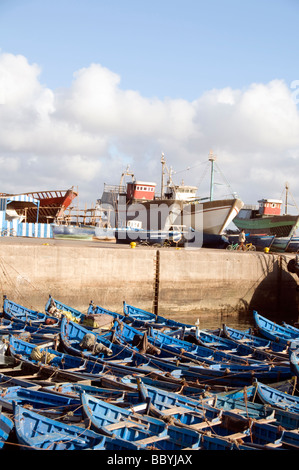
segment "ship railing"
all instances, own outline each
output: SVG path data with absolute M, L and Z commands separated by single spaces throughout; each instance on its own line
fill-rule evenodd
M 122 185 L 112 185 L 104 184 L 104 192 L 122 193 L 126 193 L 126 187 Z

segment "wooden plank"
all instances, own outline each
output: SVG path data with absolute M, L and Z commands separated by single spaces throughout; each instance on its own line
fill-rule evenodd
M 127 427 L 136 427 L 147 428 L 147 425 L 144 425 L 140 423 L 131 421 L 122 421 L 124 422 L 120 422 L 109 424 L 111 425 L 104 426 L 106 430 L 111 431 L 122 428 Z
M 219 420 L 211 422 L 207 421 L 203 421 L 202 423 L 198 423 L 188 426 L 194 430 L 201 430 L 206 428 L 207 427 L 209 428 L 215 425 L 220 424 L 221 424 L 222 420 L 220 418 Z
M 180 406 L 176 406 L 178 407 L 174 407 L 167 409 L 162 410 L 161 413 L 166 414 L 164 415 L 169 415 L 179 413 L 185 413 L 183 414 L 190 413 L 196 413 L 197 410 L 195 409 L 190 409 Z
M 237 433 L 231 435 L 225 436 L 226 439 L 230 441 L 233 440 L 241 439 L 247 437 L 247 434 L 243 433 L 239 433 L 241 432 Z
M 152 436 L 141 440 L 135 441 L 134 440 L 134 444 L 141 445 L 145 445 L 149 444 L 163 440 L 169 440 L 170 438 L 169 434 L 164 436 Z

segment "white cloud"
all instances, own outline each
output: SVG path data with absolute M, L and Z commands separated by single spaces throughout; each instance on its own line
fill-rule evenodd
M 121 89 L 121 77 L 99 64 L 93 64 L 74 73 L 73 82 L 68 89 L 51 90 L 40 82 L 40 68 L 35 64 L 29 64 L 26 58 L 20 55 L 0 54 L 0 191 L 20 192 L 25 190 L 65 188 L 75 185 L 79 187 L 80 202 L 92 203 L 100 196 L 103 183 L 118 184 L 121 173 L 129 162 L 137 178 L 153 180 L 160 184 L 160 156 L 164 151 L 168 165 L 178 171 L 191 166 L 190 171 L 177 174 L 188 183 L 197 184 L 201 179 L 201 167 L 198 163 L 207 160 L 210 149 L 214 150 L 218 157 L 218 163 L 233 189 L 247 202 L 253 203 L 261 197 L 278 197 L 286 180 L 290 182 L 292 192 L 299 198 L 296 181 L 299 153 L 299 116 L 292 90 L 282 81 L 274 80 L 266 84 L 255 83 L 243 90 L 228 88 L 208 91 L 193 102 L 182 99 L 172 99 L 144 98 L 138 91 Z M 199 192 L 204 195 L 205 188 Z

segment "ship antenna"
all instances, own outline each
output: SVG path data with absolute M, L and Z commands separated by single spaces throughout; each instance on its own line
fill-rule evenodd
M 209 154 L 209 161 L 211 161 L 211 173 L 210 190 L 210 199 L 212 202 L 213 198 L 213 194 L 214 178 L 214 163 L 216 159 L 216 157 L 211 150 Z
M 162 153 L 161 158 L 162 169 L 161 186 L 161 199 L 163 198 L 164 194 L 164 182 L 165 166 L 165 162 L 164 153 Z
M 288 210 L 288 197 L 289 185 L 287 181 L 285 184 L 286 195 L 285 196 L 285 214 L 289 213 L 287 212 Z

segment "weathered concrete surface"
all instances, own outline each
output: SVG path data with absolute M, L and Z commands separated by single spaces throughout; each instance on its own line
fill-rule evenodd
M 138 247 L 132 250 L 129 246 L 115 246 L 111 244 L 97 243 L 87 245 L 80 242 L 59 244 L 58 241 L 27 240 L 21 242 L 17 240 L 4 241 L 0 240 L 0 293 L 5 294 L 12 300 L 37 310 L 43 310 L 49 294 L 68 304 L 85 312 L 90 301 L 111 310 L 121 312 L 123 300 L 147 310 L 153 309 L 157 249 Z M 252 310 L 257 309 L 263 314 L 271 315 L 275 312 L 281 312 L 284 319 L 298 319 L 297 277 L 287 272 L 287 261 L 295 255 L 233 252 L 206 249 L 194 250 L 164 248 L 159 250 L 160 256 L 159 283 L 159 313 L 186 320 L 191 317 L 224 316 L 252 315 Z

